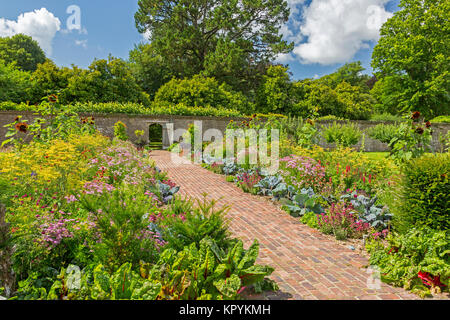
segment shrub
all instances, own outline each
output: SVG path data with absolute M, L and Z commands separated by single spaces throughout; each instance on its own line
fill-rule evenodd
M 378 114 L 374 114 L 370 117 L 370 121 L 383 121 L 381 122 L 388 121 L 402 121 L 402 117 L 397 115 L 393 115 L 389 113 L 380 113 L 382 114 L 376 113 Z
M 405 234 L 388 234 L 386 241 L 378 240 L 369 238 L 366 244 L 366 248 L 370 255 L 370 264 L 379 267 L 382 281 L 411 290 L 415 293 L 423 297 L 429 295 L 433 292 L 448 291 L 450 278 L 450 262 L 449 258 L 450 242 L 449 233 L 444 231 L 436 231 L 429 228 L 413 228 Z
M 170 115 L 193 116 L 235 117 L 240 117 L 244 114 L 234 109 L 235 108 L 229 109 L 220 107 L 206 106 L 191 106 L 181 103 L 176 104 L 165 102 L 153 102 L 149 105 L 145 105 L 137 103 L 133 103 L 129 102 L 125 103 L 112 102 L 108 103 L 96 103 L 88 102 L 84 103 L 79 102 L 65 105 L 64 108 L 73 112 L 86 113 L 102 113 L 106 114 L 110 113 L 133 114 L 158 115 Z M 0 102 L 0 111 L 14 110 L 23 111 L 34 111 L 38 108 L 36 106 L 23 103 L 18 104 L 13 102 Z
M 373 139 L 378 140 L 383 143 L 389 144 L 391 141 L 396 135 L 397 129 L 397 125 L 396 125 L 379 124 L 374 127 L 369 128 L 367 131 L 369 137 Z
M 319 228 L 318 219 L 318 215 L 312 211 L 310 211 L 306 213 L 300 218 L 300 220 L 302 223 L 307 225 L 312 228 L 317 229 Z
M 353 123 L 341 124 L 335 122 L 330 127 L 324 127 L 323 136 L 328 143 L 335 143 L 341 145 L 345 147 L 349 147 L 354 145 L 358 143 L 361 137 L 361 132 L 357 126 L 357 125 Z
M 332 204 L 330 208 L 324 213 L 318 216 L 318 224 L 320 231 L 326 234 L 331 234 L 335 236 L 337 240 L 344 240 L 348 238 L 362 238 L 363 234 L 367 233 L 370 228 L 370 225 L 359 220 L 357 215 L 351 206 L 347 206 L 344 204 Z
M 166 227 L 161 229 L 163 234 L 164 239 L 168 242 L 168 246 L 177 250 L 182 250 L 184 246 L 189 246 L 193 243 L 199 245 L 200 241 L 205 237 L 211 237 L 219 246 L 223 247 L 227 245 L 229 241 L 228 223 L 225 216 L 228 210 L 228 207 L 219 208 L 215 208 L 216 202 L 214 201 L 208 202 L 205 197 L 203 201 L 197 200 L 196 207 L 192 201 L 187 200 L 187 206 L 185 201 L 181 202 L 181 199 L 175 199 L 171 204 L 166 212 L 167 216 L 161 225 Z M 177 209 L 185 202 L 183 211 Z
M 128 140 L 128 137 L 126 129 L 127 128 L 125 124 L 123 122 L 119 121 L 114 124 L 114 136 L 118 139 L 124 141 Z
M 228 86 L 224 83 L 220 85 L 217 79 L 196 75 L 190 79 L 173 79 L 161 87 L 157 92 L 155 96 L 155 102 L 159 103 L 163 102 L 175 105 L 181 103 L 191 107 L 207 107 L 233 109 L 238 109 L 245 113 L 249 114 L 253 111 L 253 107 L 242 93 L 235 92 Z
M 399 231 L 405 232 L 410 228 L 416 225 L 425 225 L 438 230 L 449 230 L 450 224 L 450 175 L 450 153 L 426 156 L 409 161 L 402 166 L 402 178 L 399 185 L 400 191 L 399 198 L 394 204 L 394 222 Z
M 325 115 L 327 116 L 322 116 L 317 118 L 316 120 L 319 121 L 339 121 L 346 120 L 346 119 L 339 117 L 338 117 L 334 115 Z
M 426 152 L 430 152 L 432 139 L 431 128 L 432 127 L 430 122 L 418 122 L 421 116 L 420 112 L 413 112 L 415 113 L 405 115 L 406 120 L 399 125 L 392 140 L 390 141 L 389 146 L 391 149 L 391 157 L 399 161 L 403 161 L 422 156 Z
M 450 116 L 439 116 L 435 118 L 430 121 L 432 123 L 450 123 Z

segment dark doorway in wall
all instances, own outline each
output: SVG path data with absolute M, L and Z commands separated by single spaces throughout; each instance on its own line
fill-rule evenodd
M 163 138 L 163 126 L 160 124 L 154 123 L 149 126 L 149 147 L 154 150 L 158 150 L 162 149 L 163 145 L 162 146 Z

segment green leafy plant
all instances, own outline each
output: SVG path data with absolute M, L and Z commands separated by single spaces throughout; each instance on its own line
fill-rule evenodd
M 94 252 L 95 259 L 109 269 L 113 271 L 123 264 L 128 262 L 135 266 L 137 266 L 141 260 L 148 261 L 152 261 L 157 258 L 159 248 L 165 244 L 160 234 L 156 231 L 149 229 L 150 221 L 146 219 L 148 213 L 155 210 L 155 205 L 152 199 L 142 193 L 118 189 L 108 192 L 105 190 L 100 194 L 85 194 L 80 198 L 80 202 L 86 210 L 93 213 L 97 231 L 97 236 L 93 235 L 93 238 L 97 240 L 91 245 Z
M 318 218 L 317 214 L 312 211 L 309 211 L 303 215 L 300 219 L 300 220 L 302 223 L 307 225 L 312 228 L 317 229 L 319 228 L 318 219 Z
M 132 269 L 131 263 L 125 263 L 118 268 L 115 272 L 111 273 L 102 265 L 93 265 L 86 268 L 81 271 L 79 267 L 74 265 L 70 265 L 66 268 L 62 268 L 60 273 L 49 289 L 41 286 L 39 280 L 34 278 L 30 278 L 22 282 L 16 298 L 20 300 L 31 300 L 35 299 L 46 300 L 156 300 L 161 290 L 161 284 L 157 282 L 142 278 L 139 274 Z
M 293 196 L 291 200 L 284 198 L 280 200 L 280 202 L 285 210 L 289 212 L 292 216 L 296 217 L 300 217 L 304 215 L 308 212 L 314 212 L 315 214 L 319 214 L 324 212 L 324 210 L 320 204 L 322 198 L 320 195 L 316 195 L 312 189 L 302 189 L 300 192 Z
M 117 121 L 114 125 L 114 136 L 118 139 L 124 141 L 128 140 L 129 138 L 127 134 L 127 126 L 121 121 Z
M 367 132 L 370 138 L 377 140 L 378 140 L 383 143 L 389 144 L 396 135 L 398 125 L 393 125 L 379 124 L 374 127 L 368 128 Z
M 370 198 L 360 194 L 359 195 L 355 192 L 354 192 L 341 196 L 340 200 L 351 204 L 354 209 L 358 211 L 360 220 L 365 223 L 369 223 L 371 227 L 378 229 L 386 229 L 393 216 L 386 207 L 381 207 L 376 205 L 378 198 L 376 197 Z
M 349 147 L 354 145 L 358 143 L 360 139 L 362 134 L 356 124 L 352 123 L 342 124 L 338 124 L 337 122 L 333 122 L 332 126 L 324 127 L 323 125 L 323 130 L 322 134 L 325 139 L 328 143 L 335 143 L 341 145 L 345 147 Z
M 248 250 L 244 249 L 242 241 L 239 240 L 225 250 L 221 249 L 211 238 L 203 238 L 198 246 L 194 243 L 178 252 L 173 249 L 168 249 L 163 252 L 160 259 L 156 265 L 148 266 L 144 276 L 155 281 L 161 281 L 162 286 L 160 299 L 207 300 L 213 299 L 236 300 L 245 288 L 261 282 L 275 270 L 270 267 L 255 264 L 259 251 L 259 243 L 255 240 Z
M 429 152 L 432 139 L 431 128 L 431 122 L 422 123 L 418 123 L 421 116 L 420 112 L 415 112 L 411 115 L 405 116 L 406 121 L 402 122 L 398 127 L 396 132 L 389 144 L 391 148 L 391 157 L 399 161 L 405 161 L 422 156 L 425 152 Z
M 144 131 L 142 130 L 135 130 L 135 132 L 134 133 L 137 139 L 136 146 L 137 144 L 138 148 L 142 148 L 146 145 L 146 141 L 143 139 Z
M 402 166 L 402 176 L 399 182 L 397 193 L 397 201 L 393 201 L 392 208 L 394 215 L 394 225 L 400 231 L 405 232 L 412 227 L 418 225 L 424 225 L 439 230 L 450 230 L 450 199 L 448 196 L 450 193 L 450 153 L 425 156 L 409 161 Z
M 189 200 L 183 201 L 185 207 L 181 210 L 175 210 L 176 207 L 180 205 L 180 199 L 176 199 L 169 205 L 167 218 L 161 224 L 165 227 L 161 229 L 163 234 L 163 238 L 168 242 L 168 246 L 177 250 L 181 250 L 185 247 L 194 243 L 198 245 L 203 238 L 209 237 L 215 241 L 218 245 L 222 247 L 226 246 L 229 241 L 228 221 L 225 216 L 229 209 L 228 207 L 216 208 L 217 201 L 208 201 L 205 196 L 204 201 L 196 200 L 196 207 L 193 202 Z
M 444 291 L 448 293 L 450 282 L 450 236 L 448 232 L 444 231 L 436 231 L 429 228 L 413 228 L 403 235 L 395 234 L 388 234 L 386 244 L 381 240 L 369 239 L 366 243 L 366 248 L 370 254 L 370 264 L 380 267 L 381 280 L 388 283 L 405 288 L 423 297 Z

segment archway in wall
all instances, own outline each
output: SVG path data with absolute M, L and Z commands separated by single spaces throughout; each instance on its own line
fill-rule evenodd
M 162 124 L 154 123 L 149 125 L 149 147 L 154 150 L 158 150 L 163 149 L 163 128 Z

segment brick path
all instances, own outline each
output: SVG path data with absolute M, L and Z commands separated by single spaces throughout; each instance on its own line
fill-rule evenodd
M 304 225 L 262 197 L 254 196 L 242 192 L 241 189 L 226 181 L 224 176 L 215 174 L 197 165 L 190 163 L 179 164 L 174 162 L 183 161 L 179 157 L 165 151 L 152 151 L 151 155 L 158 167 L 169 174 L 169 178 L 181 186 L 180 194 L 194 198 L 203 198 L 203 193 L 207 193 L 209 198 L 220 199 L 219 205 L 227 205 L 231 207 L 228 216 L 230 220 L 230 228 L 234 236 L 242 239 L 247 247 L 257 238 L 260 244 L 260 256 L 258 263 L 272 266 L 276 269 L 271 278 L 276 281 L 280 288 L 280 292 L 257 298 L 274 299 L 353 299 L 367 300 L 394 299 L 417 299 L 417 296 L 399 288 L 395 288 L 382 283 L 380 290 L 367 289 L 367 282 L 369 275 L 363 266 L 368 264 L 366 259 L 350 249 L 336 243 L 319 232 Z

